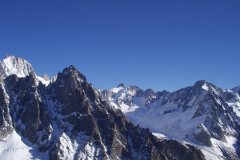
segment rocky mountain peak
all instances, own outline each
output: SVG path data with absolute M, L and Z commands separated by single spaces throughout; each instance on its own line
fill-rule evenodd
M 72 78 L 76 79 L 80 81 L 87 81 L 86 77 L 78 71 L 75 67 L 76 66 L 71 65 L 71 66 L 65 68 L 62 73 L 58 74 L 58 77 L 61 76 Z
M 123 87 L 121 88 L 125 88 L 125 84 L 124 83 L 120 83 L 117 87 L 118 88 Z
M 207 80 L 200 80 L 196 82 L 193 86 L 195 88 L 202 89 L 208 91 L 213 91 L 218 89 L 216 86 L 211 83 L 206 81 Z
M 192 86 L 180 89 L 174 92 L 170 95 L 170 101 L 181 104 L 183 106 L 191 106 L 195 103 L 197 103 L 201 101 L 203 101 L 204 98 L 209 97 L 213 97 L 211 98 L 218 96 L 222 90 L 211 83 L 208 82 L 204 80 L 199 80 L 201 81 L 198 81 L 193 85 Z
M 64 92 L 64 89 L 71 90 L 82 88 L 81 85 L 82 82 L 86 82 L 87 81 L 85 76 L 78 71 L 74 66 L 70 66 L 65 68 L 64 68 L 62 72 L 58 73 L 57 77 L 54 84 L 57 88 L 61 88 L 63 89 L 62 92 Z
M 240 94 L 240 85 L 237 86 L 232 89 L 233 92 Z

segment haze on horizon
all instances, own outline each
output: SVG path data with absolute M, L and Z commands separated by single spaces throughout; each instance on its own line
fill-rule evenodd
M 76 66 L 94 86 L 103 89 L 109 89 L 123 82 L 129 85 L 137 85 L 145 89 L 163 90 L 164 89 L 172 91 L 188 86 L 203 79 L 224 88 L 231 88 L 240 84 L 239 74 L 240 46 L 240 9 L 240 1 L 236 0 L 231 1 L 217 0 L 190 1 L 186 0 L 180 1 L 169 1 L 165 0 L 157 1 L 136 0 L 130 1 L 81 1 L 75 0 L 70 2 L 64 1 L 19 1 L 14 0 L 1 2 L 0 9 L 0 58 L 3 59 L 7 53 L 30 61 L 38 75 L 45 73 L 51 76 L 55 75 L 65 67 L 72 65 Z

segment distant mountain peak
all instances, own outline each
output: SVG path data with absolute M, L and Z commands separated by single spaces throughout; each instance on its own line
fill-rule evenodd
M 201 80 L 197 81 L 194 85 L 194 87 L 200 88 L 205 90 L 208 91 L 212 90 L 218 87 L 216 87 L 216 86 L 209 82 L 205 80 Z
M 18 57 L 17 57 L 13 55 L 7 55 L 3 60 L 4 62 L 8 62 L 21 61 L 25 61 L 25 62 L 30 64 L 31 63 L 27 62 L 28 61 L 22 58 Z
M 4 59 L 11 58 L 17 58 L 13 55 L 11 55 L 7 54 Z
M 206 81 L 207 80 L 200 80 L 196 82 L 195 82 L 194 86 L 198 86 L 209 85 L 213 85 L 211 83 Z
M 199 81 L 195 82 L 195 85 L 202 85 L 206 83 L 210 83 L 205 80 L 197 80 Z
M 63 74 L 76 73 L 78 72 L 79 74 L 79 72 L 76 68 L 75 66 L 71 65 L 63 69 Z
M 123 83 L 121 83 L 116 87 L 121 88 L 119 87 L 125 88 L 125 84 Z
M 15 75 L 20 78 L 26 77 L 32 74 L 34 74 L 36 79 L 42 83 L 43 84 L 47 86 L 50 82 L 49 77 L 48 79 L 46 75 L 43 77 L 37 76 L 31 64 L 26 60 L 22 58 L 11 55 L 7 55 L 1 62 L 0 60 L 0 79 L 4 79 L 9 76 L 11 75 Z
M 237 86 L 233 88 L 232 87 L 232 91 L 240 94 L 240 85 Z
M 28 76 L 31 72 L 34 72 L 34 70 L 31 64 L 26 60 L 22 58 L 16 57 L 11 55 L 7 55 L 6 58 L 1 61 L 0 62 L 0 72 L 3 77 L 3 78 L 13 74 L 17 75 L 19 77 L 24 77 Z

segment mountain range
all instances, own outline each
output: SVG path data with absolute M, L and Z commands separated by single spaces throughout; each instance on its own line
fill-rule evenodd
M 150 89 L 144 90 L 136 86 L 126 86 L 122 84 L 110 90 L 97 90 L 88 82 L 86 77 L 73 66 L 66 67 L 52 78 L 38 76 L 29 62 L 23 59 L 12 56 L 8 56 L 0 62 L 0 159 L 41 159 L 62 160 L 81 159 L 85 160 L 96 159 L 110 159 L 143 160 L 147 159 L 160 160 L 208 160 L 227 159 L 231 160 L 240 159 L 239 140 L 240 126 L 240 86 L 230 89 L 222 89 L 206 81 L 198 81 L 192 86 L 173 92 L 164 91 L 156 92 Z

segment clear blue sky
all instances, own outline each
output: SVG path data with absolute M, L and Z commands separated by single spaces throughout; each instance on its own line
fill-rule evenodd
M 25 58 L 32 63 L 38 74 L 46 73 L 50 75 L 54 75 L 65 67 L 73 64 L 83 73 L 94 86 L 102 89 L 114 87 L 121 82 L 138 85 L 144 88 L 152 88 L 156 90 L 166 89 L 172 91 L 193 84 L 196 80 L 204 79 L 224 88 L 229 88 L 240 84 L 240 0 L 143 0 L 27 0 L 6 0 L 0 2 L 0 55 L 1 59 L 7 54 L 11 54 Z

